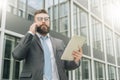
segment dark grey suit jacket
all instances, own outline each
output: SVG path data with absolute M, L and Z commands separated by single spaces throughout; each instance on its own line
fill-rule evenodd
M 15 49 L 14 48 L 12 55 L 13 53 L 13 57 L 17 60 L 24 60 L 24 64 L 23 69 L 20 76 L 20 80 L 43 80 L 43 76 L 44 64 L 44 55 L 40 40 L 39 39 L 37 35 L 33 35 L 35 36 L 31 35 L 33 34 L 27 33 L 25 36 L 20 42 Z M 65 70 L 72 70 L 78 67 L 80 66 L 73 61 L 65 61 L 61 60 L 61 56 L 64 50 L 64 45 L 62 40 L 51 37 L 50 37 L 52 44 L 55 58 L 57 67 L 60 80 L 68 80 L 68 78 L 67 78 Z

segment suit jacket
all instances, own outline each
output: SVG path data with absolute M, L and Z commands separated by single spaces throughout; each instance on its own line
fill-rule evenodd
M 20 80 L 43 80 L 44 61 L 44 55 L 41 43 L 37 35 L 33 35 L 29 33 L 28 32 L 25 36 L 16 47 L 13 51 L 12 53 L 14 58 L 17 60 L 24 60 L 23 70 L 22 71 L 20 76 Z M 60 80 L 68 80 L 68 78 L 67 78 L 65 70 L 72 70 L 80 66 L 73 61 L 67 61 L 61 60 L 61 57 L 64 50 L 64 45 L 62 40 L 51 37 L 50 37 L 52 44 L 55 58 L 58 71 L 58 73 Z

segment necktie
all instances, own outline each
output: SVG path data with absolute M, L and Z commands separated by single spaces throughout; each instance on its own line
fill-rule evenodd
M 47 35 L 46 37 L 42 37 L 42 41 L 41 39 L 42 42 L 41 43 L 43 48 L 44 54 L 44 62 L 45 60 L 44 67 L 44 75 L 46 79 L 47 80 L 52 80 L 52 68 L 51 59 L 51 55 L 50 51 L 46 42 L 46 39 L 48 39 Z

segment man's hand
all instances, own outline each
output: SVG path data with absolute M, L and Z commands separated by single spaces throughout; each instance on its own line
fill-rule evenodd
M 38 23 L 34 23 L 30 26 L 29 31 L 32 32 L 34 35 L 36 32 L 36 27 L 40 25 Z
M 79 63 L 80 59 L 81 60 L 83 52 L 82 54 L 82 48 L 79 48 L 79 50 L 75 50 L 72 52 L 73 58 L 74 56 L 74 61 L 77 63 Z

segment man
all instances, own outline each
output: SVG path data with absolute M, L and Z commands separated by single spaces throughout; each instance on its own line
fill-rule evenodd
M 64 45 L 62 40 L 55 38 L 54 38 L 49 35 L 50 27 L 49 15 L 48 14 L 44 9 L 40 10 L 37 10 L 34 15 L 34 23 L 31 25 L 29 30 L 25 36 L 17 46 L 14 50 L 13 53 L 13 57 L 17 60 L 24 60 L 24 62 L 23 71 L 22 71 L 20 76 L 20 80 L 68 80 L 65 70 L 72 70 L 79 67 L 79 62 L 82 56 L 82 50 L 81 48 L 77 50 L 73 51 L 72 56 L 73 54 L 74 60 L 72 61 L 67 61 L 61 60 L 61 57 L 63 53 L 64 49 Z

